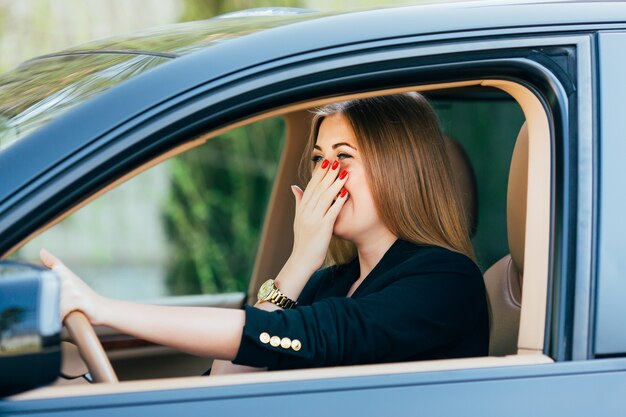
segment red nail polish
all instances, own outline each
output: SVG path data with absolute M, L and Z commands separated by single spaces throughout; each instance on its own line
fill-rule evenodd
M 325 158 L 321 165 L 321 168 L 324 169 L 328 167 L 329 163 L 330 162 L 326 159 Z
M 340 197 L 343 197 L 341 198 L 345 197 L 346 193 L 347 195 L 347 189 L 343 188 L 340 194 Z
M 339 179 L 342 180 L 345 178 L 348 173 L 349 172 L 345 170 L 339 175 Z
M 338 169 L 337 168 L 339 164 L 339 162 L 338 161 L 334 161 L 331 167 L 332 170 Z

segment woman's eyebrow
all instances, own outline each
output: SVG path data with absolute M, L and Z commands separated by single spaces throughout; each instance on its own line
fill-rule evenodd
M 353 146 L 345 142 L 340 142 L 333 145 L 332 144 L 332 149 L 335 149 L 340 146 L 344 145 L 349 147 L 357 151 L 357 149 Z M 314 149 L 320 150 L 321 152 L 321 147 L 317 146 L 319 145 L 314 145 Z

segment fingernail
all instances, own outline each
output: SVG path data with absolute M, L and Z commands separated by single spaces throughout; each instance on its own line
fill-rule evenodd
M 329 163 L 330 162 L 326 159 L 325 158 L 321 165 L 321 168 L 324 169 L 328 167 Z
M 339 164 L 339 162 L 338 161 L 334 161 L 331 167 L 332 170 L 338 169 L 337 168 Z
M 347 172 L 349 171 L 345 170 L 339 175 L 339 179 L 343 180 L 346 176 L 349 173 Z
M 345 197 L 346 193 L 347 195 L 347 189 L 343 188 L 340 194 L 340 197 L 343 197 L 341 198 Z

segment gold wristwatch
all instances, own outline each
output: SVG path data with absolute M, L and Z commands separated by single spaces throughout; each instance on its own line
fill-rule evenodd
M 263 283 L 258 292 L 258 302 L 263 302 L 268 301 L 284 309 L 290 309 L 296 306 L 297 302 L 289 298 L 281 292 L 275 285 L 273 279 L 269 279 Z

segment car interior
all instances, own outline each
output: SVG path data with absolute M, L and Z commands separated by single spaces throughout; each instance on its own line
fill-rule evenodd
M 271 173 L 265 207 L 255 207 L 256 212 L 266 213 L 258 219 L 260 232 L 250 243 L 252 256 L 244 272 L 247 288 L 228 287 L 214 292 L 201 287 L 198 292 L 150 299 L 162 304 L 240 308 L 244 302 L 255 303 L 256 293 L 262 282 L 278 273 L 289 255 L 293 236 L 284 230 L 292 231 L 294 206 L 290 185 L 298 182 L 298 164 L 308 136 L 312 108 L 335 101 L 408 91 L 419 91 L 431 101 L 443 126 L 455 176 L 472 224 L 473 239 L 480 267 L 484 274 L 490 310 L 490 353 L 488 357 L 269 372 L 209 377 L 199 377 L 211 364 L 211 359 L 192 356 L 117 333 L 111 329 L 95 328 L 121 384 L 90 384 L 80 376 L 88 371 L 71 339 L 66 335 L 62 373 L 70 379 L 60 377 L 57 384 L 14 396 L 20 399 L 164 389 L 294 380 L 550 363 L 552 359 L 543 353 L 548 285 L 551 202 L 551 141 L 548 117 L 538 98 L 526 87 L 511 81 L 497 80 L 475 80 L 440 84 L 420 85 L 309 101 L 278 108 L 195 138 L 117 180 L 35 233 L 14 250 L 12 256 L 33 262 L 41 246 L 52 248 L 54 239 L 68 234 L 67 230 L 53 237 L 54 230 L 89 211 L 101 197 L 139 179 L 172 160 L 206 146 L 245 126 L 250 126 L 276 119 L 283 129 L 282 143 L 276 145 L 279 157 Z M 74 233 L 93 235 L 92 229 L 70 229 Z M 90 239 L 107 239 L 107 234 L 97 234 Z M 77 269 L 78 275 L 89 273 Z

